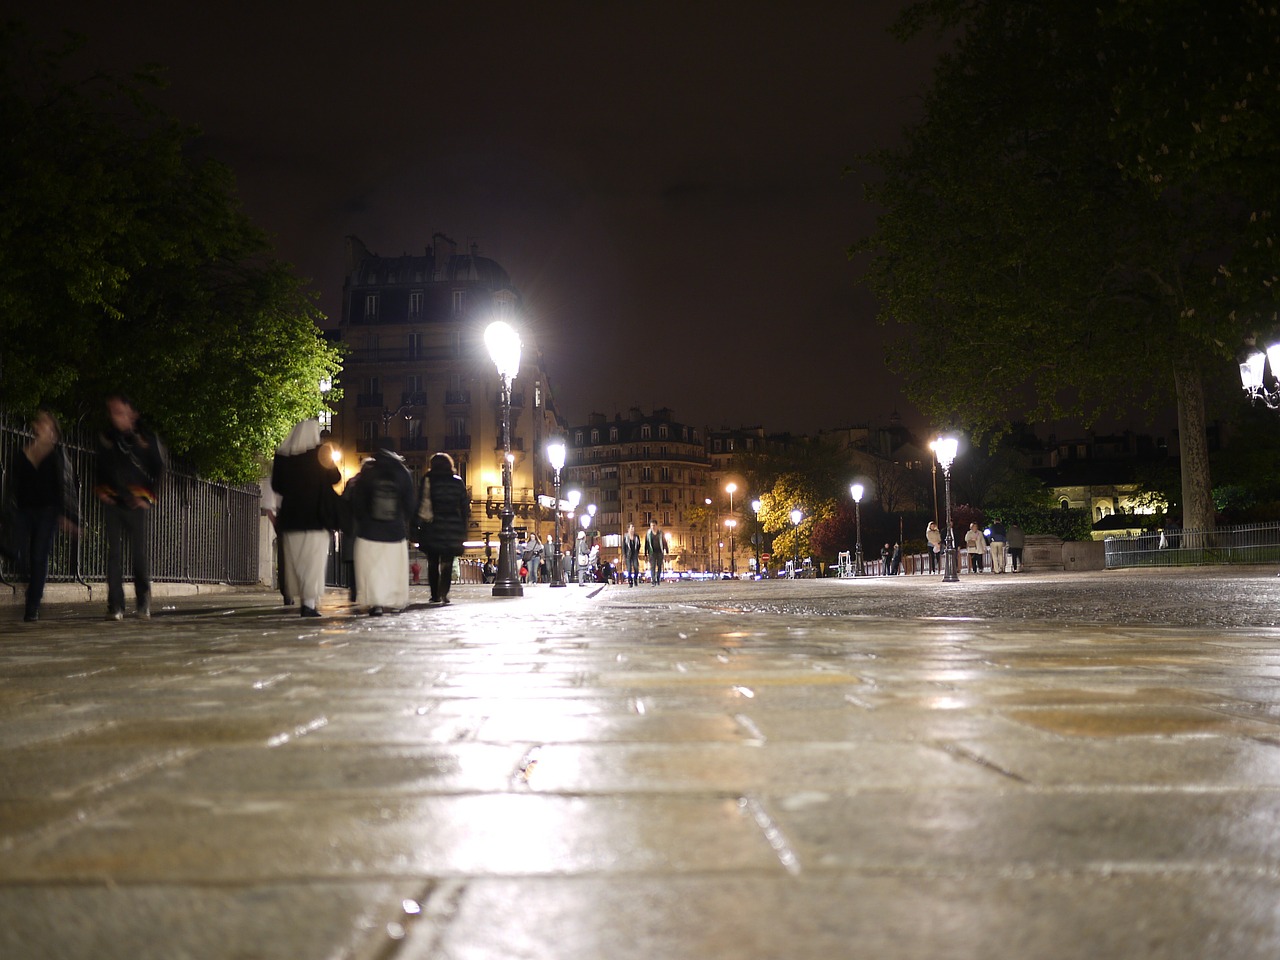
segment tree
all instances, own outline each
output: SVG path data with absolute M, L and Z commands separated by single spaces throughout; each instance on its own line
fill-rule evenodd
M 295 421 L 317 414 L 322 405 L 319 383 L 339 370 L 338 353 L 322 339 L 314 295 L 272 253 L 266 235 L 249 221 L 237 202 L 233 177 L 224 166 L 195 154 L 196 132 L 164 115 L 149 98 L 157 83 L 153 74 L 66 79 L 77 42 L 60 51 L 28 54 L 22 29 L 10 25 L 0 32 L 0 129 L 5 147 L 0 158 L 0 379 L 0 404 L 25 413 L 43 402 L 72 419 L 100 410 L 105 393 L 120 390 L 130 395 L 177 453 L 212 478 L 244 481 L 260 477 L 264 459 Z
M 809 540 L 815 526 L 835 515 L 837 508 L 837 498 L 824 495 L 812 476 L 801 473 L 787 473 L 778 477 L 772 488 L 761 496 L 760 521 L 766 533 L 773 534 L 773 551 L 782 559 L 808 556 L 810 552 Z M 804 516 L 798 527 L 791 522 L 790 511 L 798 507 Z
M 1280 22 L 1254 0 L 1202 7 L 1198 0 L 1108 0 L 1098 5 L 1059 0 L 924 0 L 909 7 L 897 29 L 906 38 L 933 24 L 959 32 L 958 46 L 939 65 L 922 119 L 901 148 L 866 157 L 884 173 L 867 194 L 885 209 L 875 233 L 850 249 L 873 256 L 865 279 L 882 303 L 881 321 L 900 325 L 902 335 L 891 355 L 916 403 L 939 422 L 965 423 L 980 433 L 1006 429 L 1012 414 L 1028 422 L 1072 415 L 1088 423 L 1105 414 L 1126 415 L 1176 399 L 1182 448 L 1183 525 L 1209 529 L 1214 522 L 1206 436 L 1205 379 L 1227 377 L 1232 354 L 1254 328 L 1274 321 L 1280 286 L 1273 234 L 1277 198 L 1274 73 Z

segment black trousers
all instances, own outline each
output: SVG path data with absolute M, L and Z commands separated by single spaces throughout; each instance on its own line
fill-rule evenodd
M 55 506 L 46 506 L 26 512 L 24 518 L 26 529 L 22 532 L 28 569 L 28 583 L 25 598 L 25 612 L 28 617 L 38 613 L 47 580 L 49 558 L 57 528 L 58 512 Z
M 427 576 L 431 599 L 443 599 L 447 597 L 451 586 L 454 554 L 436 553 L 427 549 L 426 553 L 427 563 Z
M 107 543 L 108 608 L 112 612 L 124 612 L 123 570 L 125 544 L 130 548 L 135 595 L 138 605 L 143 606 L 149 602 L 150 588 L 148 547 L 151 511 L 147 509 L 127 509 L 108 503 L 103 510 Z

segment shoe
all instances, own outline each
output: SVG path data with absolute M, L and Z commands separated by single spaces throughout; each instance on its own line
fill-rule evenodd
M 24 615 L 24 622 L 38 622 L 38 611 L 27 611 Z
M 441 597 L 440 603 L 443 605 L 448 605 L 452 602 L 450 600 L 447 596 Z
M 110 610 L 107 615 L 107 619 L 114 621 L 121 621 L 124 619 L 124 615 L 123 611 L 117 610 Z
M 136 615 L 139 619 L 147 620 L 151 619 L 151 613 L 148 605 L 144 605 L 137 608 Z
M 441 602 L 440 597 L 436 596 L 432 596 L 429 601 L 429 603 L 434 604 L 438 604 Z
M 380 606 L 374 606 L 369 609 L 368 613 L 370 617 L 381 617 L 384 612 L 383 608 Z
M 305 617 L 322 617 L 321 613 L 317 610 L 304 604 L 300 608 L 300 616 Z

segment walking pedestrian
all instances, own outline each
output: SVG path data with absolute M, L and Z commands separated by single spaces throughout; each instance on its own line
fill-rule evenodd
M 941 553 L 943 541 L 943 537 L 936 521 L 930 521 L 926 530 L 926 535 L 931 575 L 937 572 L 941 565 Z
M 369 616 L 380 616 L 387 610 L 401 611 L 408 605 L 409 593 L 408 535 L 411 521 L 415 517 L 417 503 L 413 481 L 402 457 L 390 450 L 380 449 L 363 465 L 352 503 L 353 524 L 355 534 L 354 555 L 357 597 L 368 607 Z
M 428 469 L 421 482 L 418 501 L 416 534 L 421 548 L 426 554 L 428 581 L 431 603 L 448 604 L 455 558 L 462 556 L 470 510 L 470 504 L 465 484 L 457 474 L 453 458 L 448 453 L 438 452 L 431 457 Z M 484 581 L 489 582 L 490 561 L 486 560 Z
M 50 553 L 59 528 L 70 535 L 76 535 L 80 525 L 78 486 L 70 459 L 63 445 L 58 421 L 50 411 L 40 410 L 30 422 L 32 437 L 14 463 L 14 500 L 16 508 L 14 544 L 20 551 L 19 559 L 27 567 L 28 581 L 25 597 L 24 622 L 37 622 L 47 578 Z
M 1022 566 L 1022 555 L 1025 544 L 1025 535 L 1020 525 L 1015 522 L 1009 525 L 1007 532 L 1007 543 L 1011 567 L 1013 572 L 1019 572 Z
M 622 541 L 622 559 L 629 587 L 635 587 L 639 582 L 641 540 L 635 529 L 634 523 L 629 523 Z
M 579 531 L 576 536 L 575 557 L 576 578 L 579 586 L 584 586 L 588 580 L 590 544 L 584 531 Z
M 123 556 L 126 539 L 130 547 L 137 617 L 150 619 L 150 572 L 148 551 L 151 516 L 167 464 L 161 441 L 154 432 L 141 425 L 138 412 L 131 401 L 120 393 L 107 397 L 108 426 L 99 437 L 97 494 L 103 505 L 104 527 L 107 543 L 108 619 L 122 620 L 124 616 Z
M 331 542 L 330 531 L 340 526 L 339 498 L 333 488 L 341 479 L 341 473 L 333 462 L 327 445 L 322 443 L 318 420 L 310 419 L 299 422 L 277 450 L 273 461 L 271 483 L 280 498 L 277 527 L 284 545 L 285 567 L 285 589 L 289 598 L 299 601 L 301 617 L 320 617 L 319 604 L 325 588 L 325 567 Z
M 989 527 L 992 568 L 994 573 L 999 574 L 1005 573 L 1006 561 L 1006 548 L 1007 536 L 1006 529 L 1002 522 L 997 519 L 992 522 Z
M 965 540 L 969 555 L 971 572 L 976 573 L 983 573 L 983 558 L 986 548 L 985 536 L 974 521 L 965 536 Z
M 665 552 L 665 544 L 656 520 L 651 520 L 648 532 L 645 537 L 645 552 L 649 563 L 652 583 L 655 587 L 661 582 Z

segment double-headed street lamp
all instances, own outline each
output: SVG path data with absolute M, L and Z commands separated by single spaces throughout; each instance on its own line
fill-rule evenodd
M 565 587 L 562 572 L 562 560 L 560 526 L 561 504 L 560 495 L 561 473 L 566 457 L 566 444 L 558 440 L 548 444 L 547 449 L 548 460 L 554 471 L 553 479 L 554 499 L 554 548 L 555 552 L 551 573 L 551 587 Z
M 790 518 L 793 524 L 794 532 L 794 550 L 792 574 L 792 579 L 797 578 L 799 570 L 799 558 L 798 554 L 799 542 L 799 527 L 803 517 L 803 512 L 798 508 L 793 508 L 790 512 Z
M 497 369 L 501 384 L 503 455 L 502 476 L 504 499 L 501 521 L 499 560 L 492 593 L 493 597 L 519 597 L 524 594 L 516 572 L 514 517 L 512 502 L 512 463 L 510 437 L 511 399 L 511 384 L 519 372 L 521 345 L 519 336 L 509 324 L 499 320 L 489 324 L 484 333 L 485 344 Z
M 855 504 L 856 534 L 854 571 L 854 577 L 864 577 L 863 551 L 860 522 L 860 504 L 865 491 L 863 484 L 859 483 L 853 483 L 850 488 L 851 496 Z
M 957 566 L 956 549 L 951 510 L 950 469 L 958 452 L 958 440 L 953 437 L 940 437 L 929 444 L 944 473 L 946 530 L 944 540 L 944 571 L 943 582 L 957 582 L 959 578 Z

